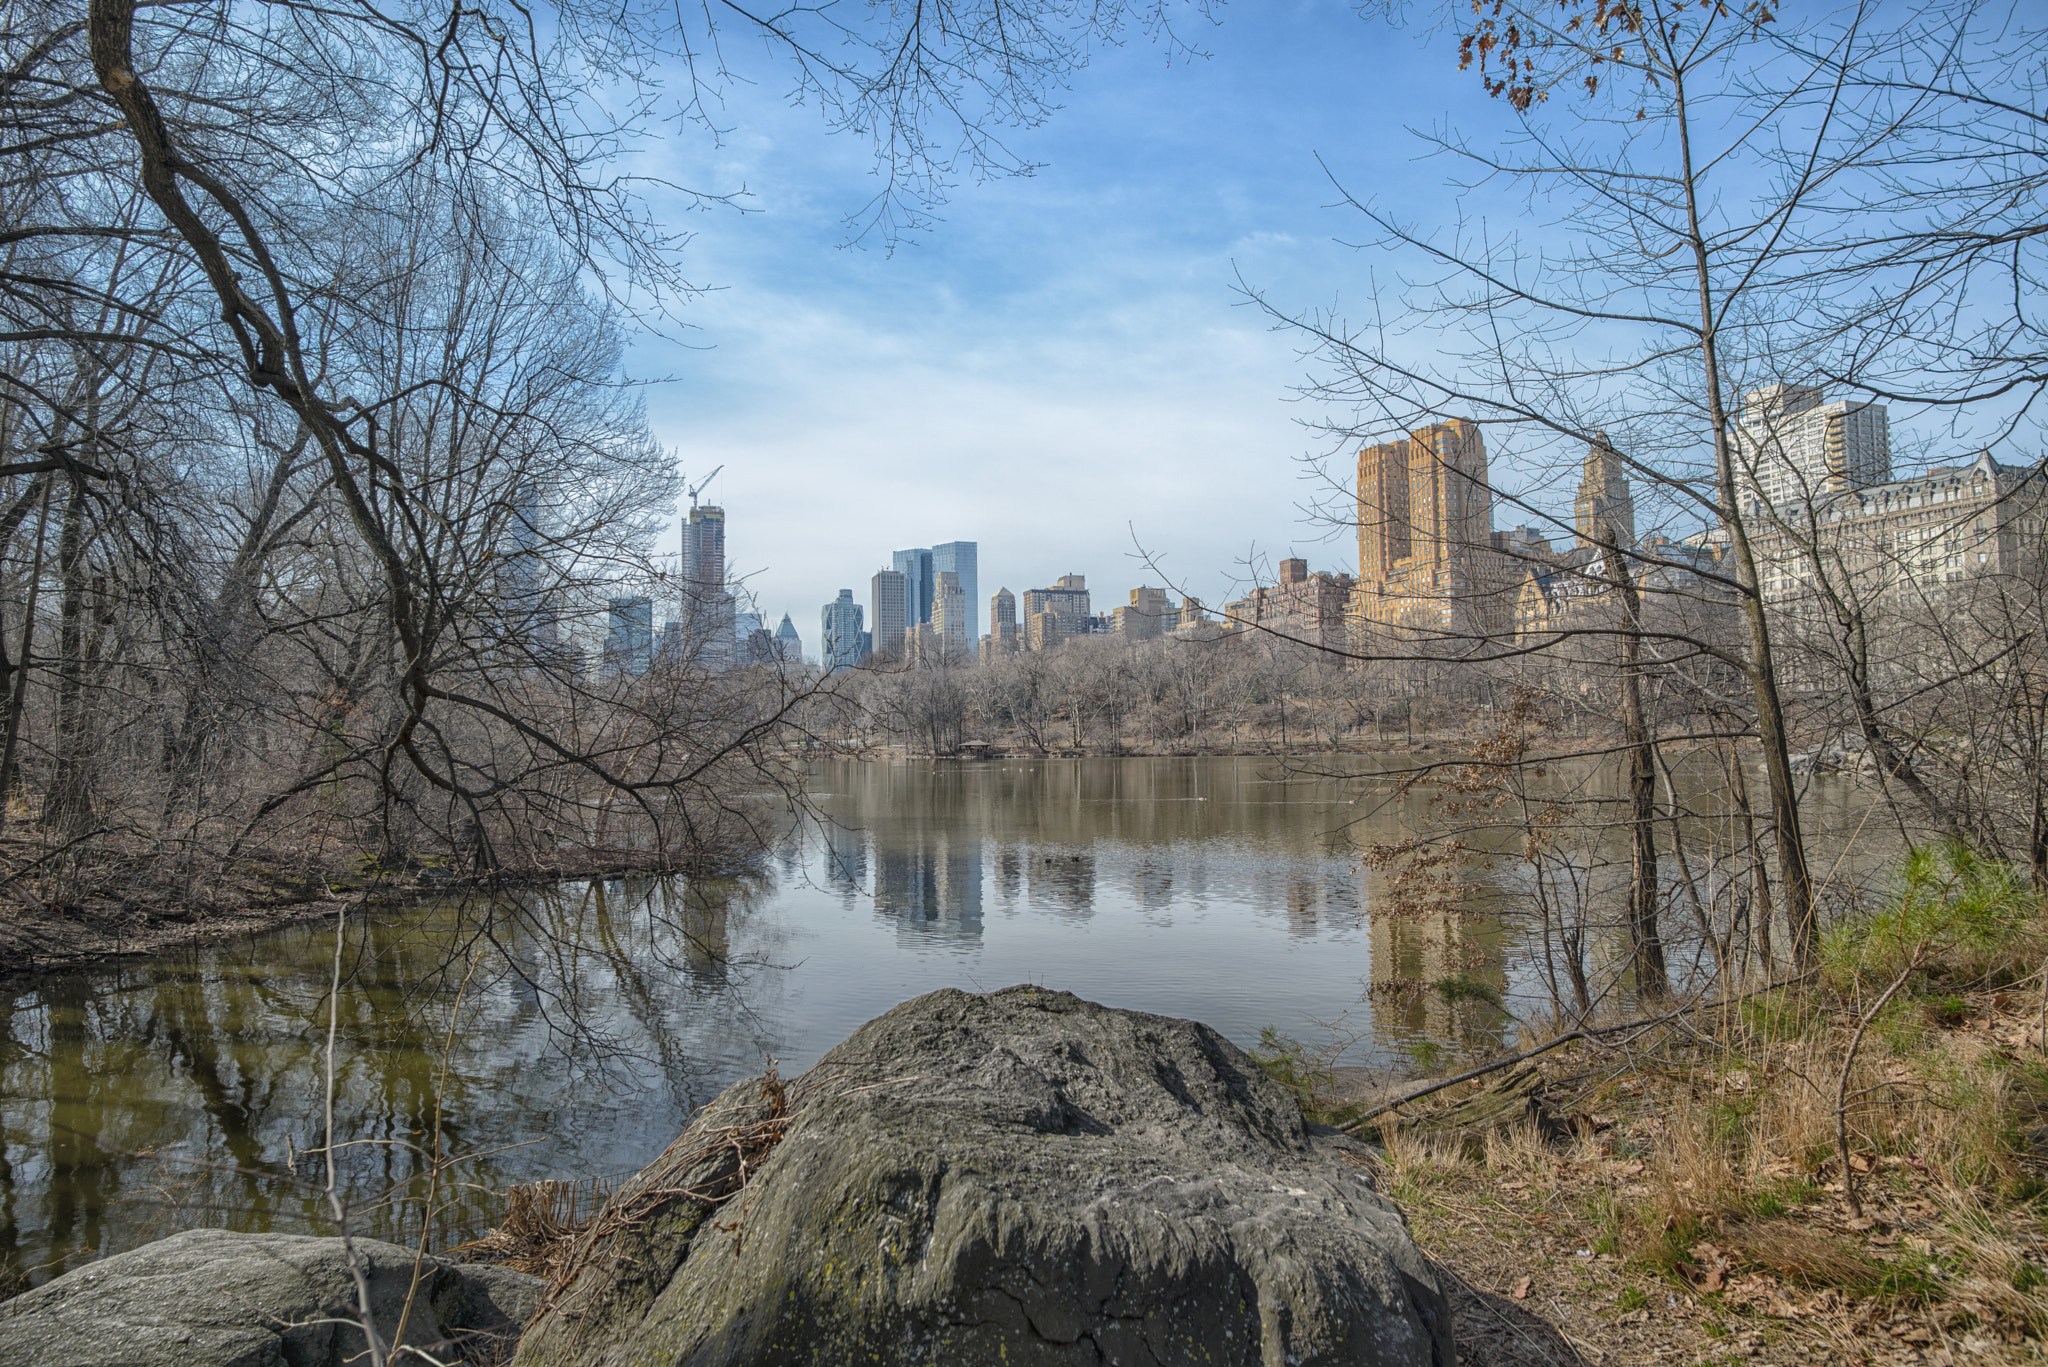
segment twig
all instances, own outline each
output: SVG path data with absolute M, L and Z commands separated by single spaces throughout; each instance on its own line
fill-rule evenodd
M 1836 1091 L 1836 1145 L 1843 1172 L 1843 1186 L 1845 1203 L 1853 1219 L 1863 1219 L 1862 1205 L 1856 1190 L 1856 1174 L 1850 1160 L 1847 1116 L 1850 1097 L 1848 1087 L 1861 1042 L 1870 1024 L 1896 994 L 1918 970 L 1928 951 L 1924 942 L 1917 947 L 1906 965 L 1876 1001 L 1861 1017 L 1847 1047 Z
M 479 961 L 472 951 L 466 973 L 460 984 L 452 1006 L 434 1098 L 432 1149 L 427 1191 L 421 1210 L 421 1228 L 406 1296 L 393 1337 L 394 1345 L 402 1344 L 419 1288 L 435 1211 L 434 1206 L 443 1169 L 442 1141 L 443 1101 L 462 1001 Z
M 1373 1108 L 1344 1128 L 1348 1132 L 1355 1132 L 1367 1122 L 1401 1106 L 1467 1081 L 1473 1080 L 1536 1057 L 1575 1040 L 1589 1039 L 1651 1027 L 1702 1010 L 1728 1005 L 1800 982 L 1815 975 L 1813 970 L 1729 998 L 1718 998 L 1710 1002 L 1697 1002 L 1670 1012 L 1609 1026 L 1580 1028 L 1561 1035 L 1535 1048 L 1497 1060 L 1453 1077 L 1430 1085 Z
M 336 1085 L 335 1059 L 346 928 L 346 902 L 336 919 L 334 960 L 330 993 L 328 1030 L 325 1051 L 324 1103 L 325 1155 L 325 1194 L 342 1240 L 345 1262 L 356 1288 L 360 1318 L 373 1367 L 386 1367 L 386 1355 L 374 1321 L 370 1289 L 350 1234 L 346 1208 L 338 1190 L 334 1135 L 334 1108 Z

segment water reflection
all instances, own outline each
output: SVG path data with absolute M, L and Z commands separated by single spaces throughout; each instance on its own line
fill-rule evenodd
M 620 880 L 562 887 L 492 908 L 448 906 L 382 913 L 357 926 L 347 945 L 336 1098 L 343 1179 L 366 1233 L 414 1238 L 438 1106 L 451 1202 L 433 1217 L 438 1242 L 475 1237 L 496 1217 L 495 1189 L 544 1176 L 620 1176 L 644 1165 L 715 1091 L 774 1057 L 791 1073 L 894 1002 L 943 985 L 979 990 L 1035 980 L 1120 1006 L 1201 1018 L 1244 1044 L 1269 1025 L 1312 1039 L 1329 1020 L 1355 1023 L 1367 1058 L 1421 1035 L 1504 1028 L 1503 1018 L 1430 996 L 1366 1000 L 1369 979 L 1435 980 L 1479 966 L 1517 990 L 1516 926 L 1510 919 L 1366 917 L 1385 876 L 1360 871 L 1360 849 L 1416 832 L 1429 813 L 1425 794 L 1388 795 L 1327 777 L 1282 780 L 1272 762 L 1226 758 L 823 766 L 818 776 L 823 820 L 791 831 L 754 880 Z M 313 927 L 0 992 L 0 1274 L 17 1286 L 184 1225 L 323 1230 L 307 1151 L 318 1147 L 332 935 Z M 1512 868 L 1488 874 L 1480 898 L 1512 896 Z

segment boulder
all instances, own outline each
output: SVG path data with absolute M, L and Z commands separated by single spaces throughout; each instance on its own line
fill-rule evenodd
M 1363 1146 L 1336 1131 L 1305 1125 L 1297 1104 L 1239 1048 L 1199 1023 L 1106 1008 L 1063 993 L 1020 986 L 983 996 L 948 989 L 910 1001 L 867 1024 L 790 1085 L 769 1076 L 733 1086 L 707 1108 L 661 1158 L 614 1194 L 575 1250 L 562 1293 L 522 1339 L 515 1367 L 765 1367 L 769 1364 L 1242 1364 L 1246 1367 L 1454 1367 L 1447 1300 L 1396 1209 L 1373 1190 Z
M 356 1293 L 339 1238 L 191 1230 L 88 1265 L 0 1304 L 0 1367 L 326 1367 L 369 1363 L 356 1315 Z M 498 1362 L 539 1303 L 546 1286 L 540 1279 L 508 1269 L 429 1258 L 404 1336 L 446 1363 Z M 387 1343 L 398 1322 L 413 1275 L 414 1250 L 375 1240 L 356 1239 L 355 1252 L 368 1277 L 375 1320 Z

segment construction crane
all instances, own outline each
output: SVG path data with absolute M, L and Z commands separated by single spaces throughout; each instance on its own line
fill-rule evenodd
M 691 506 L 693 510 L 698 506 L 698 495 L 723 469 L 722 463 L 693 487 L 688 488 L 688 495 L 691 500 Z

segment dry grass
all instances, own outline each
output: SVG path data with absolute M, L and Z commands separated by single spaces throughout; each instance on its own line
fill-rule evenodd
M 1599 1116 L 1599 1133 L 1550 1147 L 1529 1127 L 1492 1134 L 1480 1155 L 1399 1127 L 1385 1131 L 1380 1176 L 1412 1220 L 1423 1246 L 1480 1288 L 1514 1299 L 1517 1290 L 1578 1342 L 1588 1361 L 1754 1361 L 1872 1363 L 2040 1362 L 2048 1359 L 2048 1072 L 2038 1032 L 2039 989 L 1958 991 L 1940 983 L 1875 1022 L 1849 1075 L 1851 1161 L 1868 1218 L 1849 1218 L 1835 1146 L 1835 1097 L 1853 1017 L 1821 993 L 1769 1000 L 1663 1038 L 1652 1051 L 1624 1057 L 1575 1044 L 1544 1061 L 1550 1077 L 1589 1079 L 1550 1087 L 1552 1109 Z
M 553 1281 L 570 1256 L 576 1242 L 605 1204 L 608 1194 L 601 1181 L 543 1181 L 510 1187 L 504 1192 L 505 1212 L 498 1226 L 482 1238 L 448 1249 L 449 1254 L 465 1260 L 500 1264 Z

